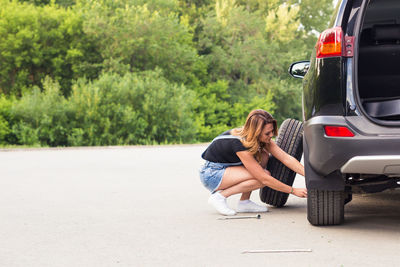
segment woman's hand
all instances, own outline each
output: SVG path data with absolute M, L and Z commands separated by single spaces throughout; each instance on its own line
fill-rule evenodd
M 293 190 L 292 194 L 298 197 L 304 198 L 307 197 L 307 189 L 305 188 L 293 188 Z

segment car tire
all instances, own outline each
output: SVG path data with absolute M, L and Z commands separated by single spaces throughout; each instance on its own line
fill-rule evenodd
M 307 212 L 307 217 L 309 222 L 313 225 L 319 226 L 324 225 L 337 225 L 343 223 L 344 219 L 344 209 L 345 195 L 344 191 L 329 191 L 314 189 L 308 189 Z
M 276 140 L 276 144 L 287 153 L 300 161 L 303 151 L 303 123 L 294 119 L 286 119 L 281 126 Z M 271 176 L 292 187 L 296 173 L 288 168 L 278 160 L 271 156 L 268 162 L 267 169 L 271 174 Z M 260 200 L 272 206 L 279 207 L 284 206 L 288 198 L 288 193 L 279 192 L 268 187 L 264 187 L 260 189 Z

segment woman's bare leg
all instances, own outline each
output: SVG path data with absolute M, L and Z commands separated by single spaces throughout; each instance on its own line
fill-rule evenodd
M 252 180 L 247 180 L 238 184 L 228 188 L 222 191 L 221 194 L 226 197 L 240 193 L 244 193 L 246 198 L 246 193 L 250 198 L 250 195 L 252 191 L 262 187 L 263 186 L 261 182 L 260 182 L 256 179 L 250 179 Z M 247 198 L 243 199 L 241 197 L 241 200 L 245 200 L 249 198 Z
M 261 156 L 261 161 L 260 165 L 265 169 L 267 165 L 269 158 L 269 153 L 265 152 L 263 152 Z M 240 200 L 249 200 L 251 195 L 252 191 L 248 191 L 250 192 L 243 192 L 241 196 Z M 270 176 L 270 172 L 268 171 L 267 172 Z M 262 187 L 263 186 L 256 188 L 257 189 Z
M 248 191 L 250 192 L 243 192 L 240 199 L 242 202 L 242 200 L 246 200 L 250 199 L 250 198 L 252 191 Z
M 221 185 L 219 186 L 217 190 L 221 190 L 221 194 L 225 197 L 228 197 L 232 195 L 240 193 L 245 193 L 242 196 L 241 200 L 249 199 L 251 192 L 252 191 L 261 187 L 264 185 L 256 179 L 249 173 L 245 167 L 241 166 L 235 166 L 233 167 L 228 167 L 224 173 Z

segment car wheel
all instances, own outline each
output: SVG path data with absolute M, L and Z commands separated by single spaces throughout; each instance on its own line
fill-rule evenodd
M 328 191 L 313 189 L 308 189 L 307 213 L 308 221 L 313 225 L 336 225 L 341 224 L 344 220 L 344 205 L 345 195 L 344 191 Z
M 277 145 L 288 154 L 300 161 L 303 151 L 303 147 L 302 143 L 303 137 L 303 123 L 297 120 L 291 119 L 286 119 L 281 126 L 276 141 Z M 268 162 L 267 168 L 270 172 L 271 176 L 290 186 L 293 184 L 296 173 L 288 168 L 278 160 L 273 157 L 271 157 Z M 288 193 L 279 192 L 268 187 L 260 188 L 260 200 L 266 203 L 278 207 L 284 206 L 288 198 Z

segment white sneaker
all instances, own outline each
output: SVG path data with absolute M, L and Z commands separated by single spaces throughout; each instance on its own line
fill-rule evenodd
M 214 206 L 214 207 L 220 214 L 228 216 L 231 216 L 236 214 L 236 212 L 228 207 L 226 200 L 227 199 L 218 192 L 216 192 L 211 195 L 208 200 L 208 203 Z
M 239 201 L 236 211 L 239 212 L 245 212 L 243 213 L 250 212 L 266 212 L 268 211 L 268 207 L 263 205 L 259 205 L 249 200 L 242 200 L 244 201 Z

